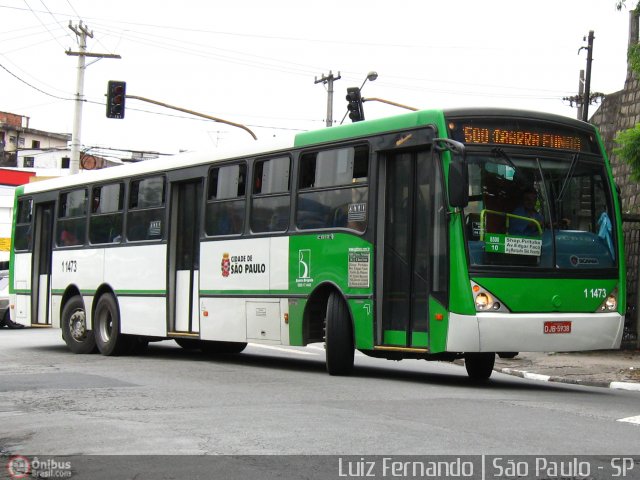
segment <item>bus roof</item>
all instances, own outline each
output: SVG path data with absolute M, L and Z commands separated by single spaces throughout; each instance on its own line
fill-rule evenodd
M 85 171 L 76 175 L 35 182 L 24 185 L 24 194 L 98 182 L 114 179 L 131 177 L 152 172 L 161 172 L 235 158 L 273 153 L 291 148 L 297 148 L 362 137 L 379 133 L 395 131 L 429 125 L 444 128 L 445 119 L 449 117 L 503 117 L 523 118 L 564 124 L 579 129 L 594 129 L 587 123 L 564 116 L 540 112 L 511 109 L 493 108 L 477 108 L 473 107 L 442 110 L 424 110 L 378 119 L 359 122 L 296 134 L 295 139 L 258 141 L 253 143 L 243 143 L 241 147 L 236 147 L 205 152 L 198 152 L 181 154 L 93 171 Z
M 210 151 L 185 153 L 97 170 L 86 171 L 73 175 L 29 183 L 24 185 L 24 194 L 58 189 L 77 185 L 81 185 L 115 179 L 132 177 L 152 172 L 163 172 L 181 168 L 252 155 L 266 154 L 292 148 L 293 142 L 290 138 L 286 140 L 268 140 L 249 143 L 243 143 L 241 147 L 225 148 Z

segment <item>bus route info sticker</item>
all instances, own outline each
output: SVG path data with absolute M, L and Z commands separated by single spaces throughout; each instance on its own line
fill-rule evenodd
M 528 237 L 519 237 L 509 236 L 502 234 L 492 234 L 494 233 L 485 235 L 485 252 L 535 256 L 540 256 L 541 254 L 542 240 Z
M 349 248 L 348 259 L 348 284 L 349 288 L 369 288 L 370 266 L 370 248 Z

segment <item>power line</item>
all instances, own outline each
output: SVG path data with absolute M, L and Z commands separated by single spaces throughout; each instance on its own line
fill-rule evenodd
M 66 30 L 60 23 L 49 9 L 44 2 L 44 0 L 40 0 L 40 2 L 49 14 L 54 20 L 55 21 L 57 26 L 58 26 L 64 31 L 65 35 L 69 36 L 71 38 L 67 31 Z
M 42 20 L 28 3 L 27 0 L 23 0 L 23 1 L 36 18 L 47 31 L 51 36 L 61 47 L 61 48 L 65 48 L 64 47 L 53 34 L 53 33 Z
M 75 100 L 71 98 L 66 98 L 55 95 L 45 91 L 31 84 L 18 76 L 12 72 L 0 63 L 0 67 L 8 73 L 19 81 L 23 83 L 33 89 L 37 91 L 50 97 L 66 101 L 71 100 Z

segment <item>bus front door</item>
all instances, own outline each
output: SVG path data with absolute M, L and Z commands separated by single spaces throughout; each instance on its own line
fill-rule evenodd
M 55 205 L 52 201 L 48 203 L 36 204 L 35 208 L 34 229 L 34 248 L 32 261 L 31 296 L 31 326 L 51 326 L 51 320 L 50 312 L 51 298 L 52 245 L 53 241 L 53 224 Z
M 382 265 L 382 279 L 378 279 L 378 285 L 382 285 L 382 289 L 378 289 L 378 306 L 377 345 L 423 349 L 428 347 L 428 318 L 429 296 L 431 289 L 430 275 L 431 263 L 430 256 L 432 237 L 430 230 L 433 205 L 433 160 L 429 151 L 386 154 L 386 161 L 381 163 L 381 176 L 385 181 L 380 204 L 384 206 L 384 219 L 380 224 L 379 238 L 384 238 L 384 247 L 378 250 L 378 265 Z
M 168 329 L 170 333 L 197 337 L 200 329 L 199 314 L 199 268 L 200 246 L 200 207 L 202 196 L 202 184 L 201 180 L 172 184 L 169 268 L 169 291 L 168 302 L 169 322 Z

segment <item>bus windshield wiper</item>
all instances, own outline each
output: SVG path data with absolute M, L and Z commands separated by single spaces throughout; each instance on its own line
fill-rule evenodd
M 556 201 L 559 202 L 563 199 L 564 194 L 569 181 L 572 177 L 576 166 L 579 160 L 579 154 L 575 153 L 572 159 L 570 164 L 569 169 L 563 181 L 562 186 L 558 195 Z
M 496 148 L 492 149 L 492 152 L 496 158 L 500 158 L 504 159 L 511 168 L 515 171 L 517 171 L 517 167 L 516 166 L 509 155 L 500 148 L 496 147 Z

